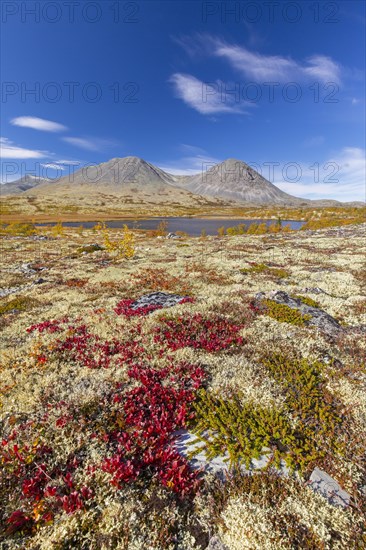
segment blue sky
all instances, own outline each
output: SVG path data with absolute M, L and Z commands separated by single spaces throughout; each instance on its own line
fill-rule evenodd
M 195 173 L 214 163 L 232 157 L 244 160 L 285 191 L 306 198 L 334 198 L 342 200 L 365 200 L 365 90 L 364 85 L 365 53 L 365 5 L 363 1 L 317 2 L 245 2 L 155 1 L 129 2 L 80 0 L 76 2 L 2 1 L 2 56 L 1 133 L 2 181 L 11 181 L 28 172 L 49 177 L 62 176 L 88 163 L 100 163 L 115 157 L 139 156 L 173 173 Z

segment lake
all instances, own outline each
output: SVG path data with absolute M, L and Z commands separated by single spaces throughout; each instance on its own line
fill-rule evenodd
M 276 222 L 276 220 L 250 219 L 230 219 L 226 218 L 216 219 L 178 217 L 165 217 L 159 218 L 155 218 L 136 220 L 129 219 L 112 221 L 105 222 L 107 227 L 112 228 L 122 228 L 124 224 L 131 228 L 146 230 L 156 229 L 158 224 L 162 221 L 167 221 L 167 231 L 171 232 L 182 231 L 186 232 L 191 236 L 200 236 L 203 229 L 206 230 L 207 235 L 217 235 L 219 227 L 225 227 L 225 229 L 241 224 L 248 226 L 252 223 L 264 223 L 268 226 Z M 80 227 L 81 225 L 85 228 L 92 228 L 98 222 L 63 222 L 63 227 Z M 282 226 L 289 225 L 292 230 L 297 230 L 301 228 L 305 222 L 289 220 L 283 220 L 281 223 Z M 48 226 L 55 224 L 44 223 L 40 223 L 39 226 Z

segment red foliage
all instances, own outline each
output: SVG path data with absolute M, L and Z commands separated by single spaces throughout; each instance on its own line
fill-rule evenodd
M 149 305 L 144 307 L 140 307 L 135 309 L 131 306 L 136 302 L 130 299 L 126 299 L 120 301 L 114 309 L 115 313 L 118 315 L 123 315 L 129 318 L 135 316 L 144 316 L 155 310 L 163 308 L 159 305 Z
M 163 484 L 171 488 L 182 496 L 194 490 L 197 484 L 197 474 L 191 471 L 185 458 L 181 457 L 174 447 L 174 432 L 179 429 L 185 427 L 187 420 L 193 416 L 189 411 L 189 404 L 194 400 L 194 393 L 202 384 L 205 379 L 203 368 L 185 363 L 180 363 L 160 370 L 133 364 L 128 373 L 130 377 L 140 382 L 139 386 L 135 387 L 124 395 L 124 410 L 125 430 L 109 433 L 109 440 L 114 450 L 112 457 L 104 460 L 101 468 L 113 475 L 111 483 L 119 488 L 126 482 L 133 481 L 140 475 L 149 472 L 156 475 Z M 118 392 L 115 397 L 115 401 L 120 401 Z
M 165 486 L 184 496 L 194 491 L 198 483 L 197 472 L 191 471 L 187 460 L 179 454 L 174 445 L 176 431 L 185 427 L 193 415 L 191 404 L 195 397 L 195 393 L 204 383 L 206 376 L 202 367 L 184 362 L 174 364 L 170 356 L 165 357 L 171 363 L 161 369 L 139 363 L 145 349 L 135 339 L 141 336 L 142 326 L 138 324 L 129 331 L 129 341 L 122 342 L 115 338 L 104 342 L 83 324 L 73 324 L 66 318 L 59 321 L 47 321 L 27 328 L 28 332 L 39 332 L 58 333 L 50 352 L 59 358 L 68 359 L 89 368 L 107 368 L 112 360 L 129 365 L 128 375 L 133 387 L 126 392 L 126 384 L 119 383 L 103 404 L 108 408 L 114 403 L 121 418 L 123 429 L 116 426 L 100 435 L 93 433 L 91 437 L 101 437 L 109 445 L 109 456 L 104 458 L 99 466 L 111 475 L 111 483 L 118 488 L 141 477 L 148 478 L 156 477 Z M 20 424 L 3 439 L 0 449 L 1 458 L 7 472 L 6 482 L 17 488 L 18 498 L 24 502 L 24 509 L 17 509 L 7 520 L 9 533 L 30 529 L 36 524 L 48 522 L 61 509 L 68 513 L 85 508 L 87 501 L 93 501 L 93 490 L 85 485 L 80 487 L 75 484 L 74 473 L 84 465 L 82 457 L 70 456 L 65 463 L 57 461 L 57 453 L 42 443 L 27 444 L 35 439 L 34 429 L 51 422 L 50 416 L 57 409 L 56 428 L 63 429 L 71 424 L 71 430 L 77 425 L 79 412 L 61 400 L 53 405 L 46 403 L 44 415 Z M 242 338 L 237 334 L 241 328 L 220 317 L 209 320 L 195 313 L 191 318 L 164 319 L 156 331 L 155 341 L 165 343 L 173 350 L 188 345 L 212 351 L 242 344 Z M 124 301 L 119 310 L 128 316 L 131 312 L 132 301 Z M 133 311 L 133 315 L 147 315 L 151 307 Z M 86 475 L 94 476 L 96 465 L 90 465 Z M 160 357 L 167 353 L 166 347 L 156 351 Z M 185 297 L 180 303 L 194 301 Z
M 60 338 L 55 341 L 52 349 L 52 353 L 76 362 L 83 366 L 90 368 L 108 368 L 114 356 L 118 364 L 131 362 L 136 356 L 142 353 L 143 349 L 137 342 L 133 341 L 123 342 L 117 339 L 113 339 L 109 341 L 104 341 L 98 336 L 91 333 L 85 325 L 75 325 L 68 323 L 67 319 L 59 321 L 48 321 L 29 327 L 26 331 L 31 332 L 36 330 L 41 333 L 45 331 L 51 333 L 64 331 L 66 337 L 62 339 Z M 44 354 L 38 357 L 39 362 L 47 362 L 47 358 Z
M 154 311 L 162 308 L 164 306 L 158 305 L 149 305 L 141 307 L 135 308 L 132 307 L 135 301 L 130 299 L 125 299 L 120 301 L 114 309 L 117 315 L 123 315 L 129 318 L 135 316 L 145 316 Z M 194 298 L 188 296 L 183 298 L 177 303 L 180 304 L 194 302 Z
M 52 320 L 50 321 L 45 321 L 41 323 L 32 325 L 25 330 L 29 333 L 33 332 L 36 330 L 41 333 L 46 331 L 47 332 L 51 333 L 63 331 L 60 325 L 68 321 L 66 320 Z
M 233 346 L 238 346 L 242 344 L 244 340 L 238 333 L 244 327 L 232 323 L 224 317 L 216 316 L 210 319 L 206 319 L 200 314 L 197 313 L 190 317 L 184 316 L 173 318 L 166 317 L 161 319 L 161 325 L 156 327 L 154 340 L 158 343 L 166 343 L 170 349 L 175 350 L 185 347 L 192 347 L 198 349 L 204 349 L 211 352 L 223 350 Z
M 33 520 L 21 510 L 15 510 L 6 521 L 8 526 L 5 532 L 8 536 L 18 531 L 28 531 L 31 527 L 33 523 Z

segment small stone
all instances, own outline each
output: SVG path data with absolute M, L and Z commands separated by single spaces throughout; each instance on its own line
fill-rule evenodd
M 336 481 L 330 476 L 325 472 L 316 467 L 313 471 L 310 477 L 309 481 L 309 485 L 314 491 L 318 492 L 327 499 L 329 503 L 335 506 L 346 507 L 349 505 L 351 496 L 345 491 L 341 488 L 337 481 Z
M 229 550 L 227 546 L 222 543 L 220 539 L 216 534 L 215 536 L 211 537 L 209 541 L 209 543 L 206 549 L 207 550 Z

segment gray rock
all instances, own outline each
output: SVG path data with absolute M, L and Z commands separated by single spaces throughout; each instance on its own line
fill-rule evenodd
M 349 506 L 351 497 L 348 493 L 341 488 L 337 481 L 336 481 L 330 476 L 325 472 L 316 467 L 313 471 L 310 477 L 309 481 L 309 485 L 314 491 L 318 492 L 327 499 L 329 503 L 335 506 L 345 507 Z
M 152 305 L 157 306 L 164 307 L 171 307 L 181 302 L 185 297 L 180 295 L 161 292 L 156 292 L 148 294 L 142 296 L 135 301 L 131 307 L 133 309 L 144 308 Z
M 229 548 L 221 542 L 220 538 L 216 535 L 212 537 L 211 537 L 209 541 L 209 543 L 206 549 L 207 550 L 229 550 Z
M 300 289 L 301 294 L 302 293 L 306 293 L 323 294 L 327 294 L 326 292 L 319 287 L 314 287 L 310 288 L 307 287 L 305 288 Z
M 331 316 L 322 309 L 310 306 L 304 303 L 299 299 L 293 298 L 283 291 L 273 291 L 268 293 L 267 297 L 265 293 L 259 293 L 255 296 L 257 300 L 261 300 L 266 297 L 280 304 L 286 305 L 292 309 L 298 310 L 303 315 L 310 315 L 310 318 L 307 324 L 315 326 L 330 336 L 334 336 L 344 331 L 343 327 Z
M 204 448 L 204 443 L 200 441 L 196 442 L 196 436 L 183 428 L 175 433 L 175 448 L 181 456 L 187 457 L 190 453 L 198 451 L 189 462 L 193 469 L 200 469 L 207 473 L 212 473 L 224 480 L 229 470 L 229 453 L 217 456 L 212 459 L 208 460 Z M 252 459 L 249 469 L 242 464 L 240 468 L 243 474 L 249 474 L 255 470 L 261 470 L 265 468 L 273 457 L 269 448 L 263 448 L 263 454 L 257 459 Z M 290 472 L 284 461 L 282 461 L 278 470 L 279 474 L 287 476 Z
M 11 288 L 6 288 L 4 289 L 0 288 L 0 298 L 2 298 L 20 291 L 24 287 L 9 287 Z

